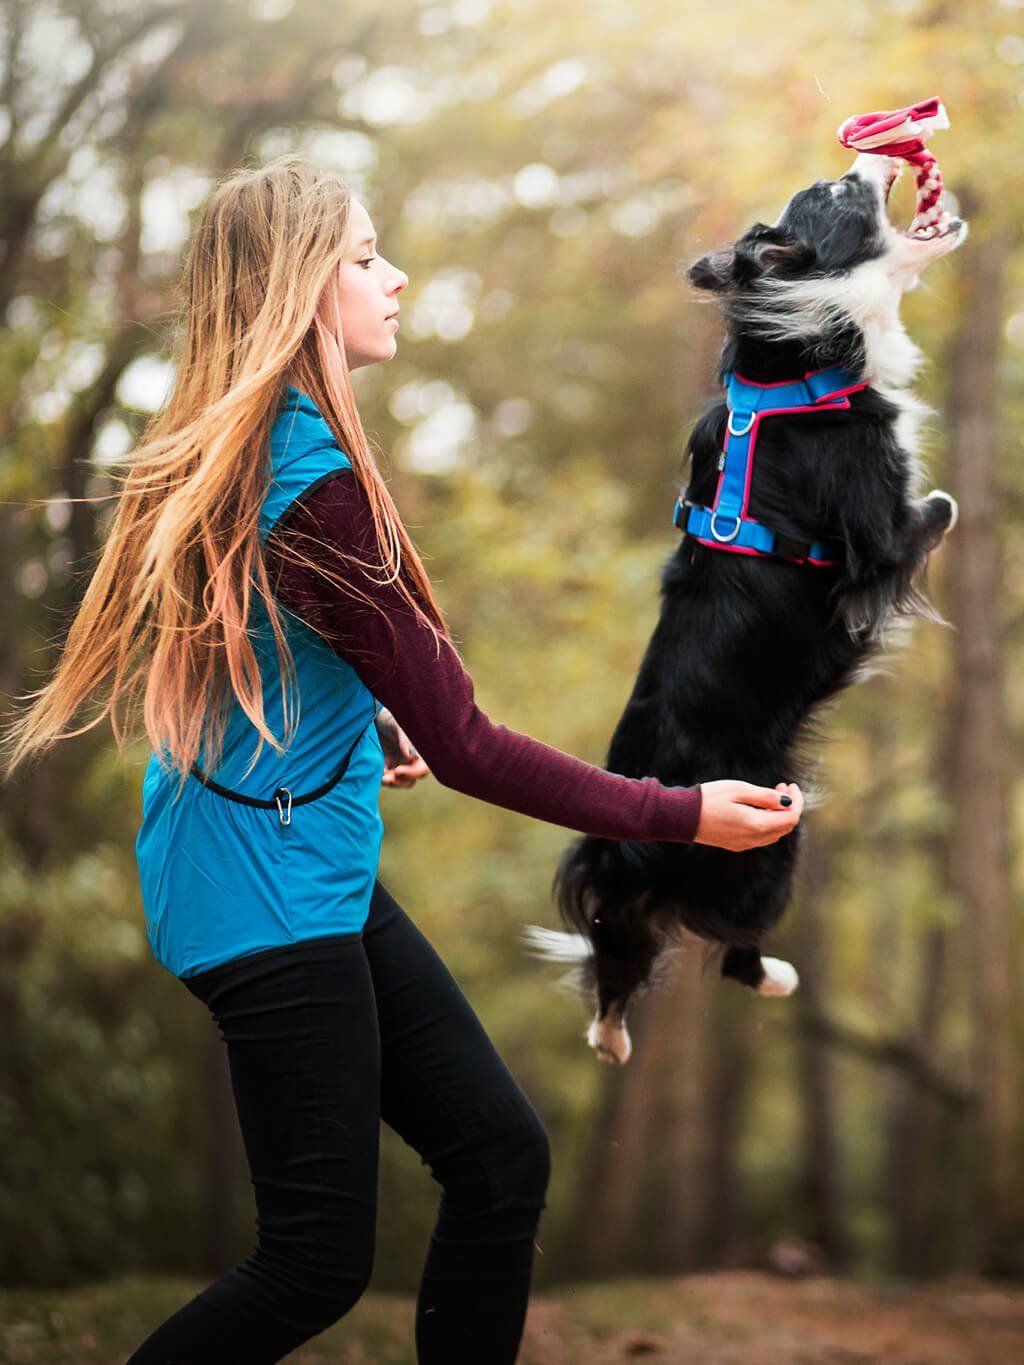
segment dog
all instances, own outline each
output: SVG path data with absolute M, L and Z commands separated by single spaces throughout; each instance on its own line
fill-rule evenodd
M 963 243 L 968 225 L 947 215 L 927 230 L 900 232 L 888 219 L 887 202 L 901 164 L 885 156 L 861 154 L 841 179 L 817 182 L 795 194 L 774 225 L 755 224 L 730 248 L 706 255 L 688 269 L 691 283 L 719 300 L 727 325 L 719 375 L 728 392 L 698 420 L 689 442 L 690 480 L 676 511 L 683 538 L 663 572 L 660 617 L 607 754 L 609 771 L 683 787 L 727 776 L 766 786 L 807 777 L 799 746 L 819 708 L 861 677 L 897 619 L 933 613 L 919 581 L 928 557 L 956 522 L 956 503 L 940 490 L 917 499 L 916 430 L 925 410 L 907 389 L 922 359 L 899 319 L 900 299 L 927 266 Z M 559 911 L 570 933 L 533 929 L 530 943 L 543 957 L 575 963 L 577 979 L 598 1005 L 587 1039 L 602 1060 L 623 1064 L 632 1051 L 625 1017 L 632 998 L 650 984 L 660 952 L 682 929 L 710 941 L 721 955 L 721 973 L 764 994 L 789 995 L 798 982 L 791 964 L 761 955 L 761 942 L 781 917 L 792 890 L 800 827 L 776 843 L 739 854 L 697 844 L 619 842 L 588 836 L 576 840 L 561 860 L 555 881 Z

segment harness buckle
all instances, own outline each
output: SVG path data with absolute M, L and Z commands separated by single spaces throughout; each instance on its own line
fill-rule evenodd
M 741 429 L 737 430 L 733 424 L 735 416 L 735 411 L 730 409 L 728 418 L 727 427 L 728 433 L 735 437 L 740 437 L 744 436 L 750 432 L 757 416 L 757 412 L 750 412 L 746 425 Z
M 713 539 L 722 544 L 728 544 L 735 540 L 739 534 L 742 522 L 741 514 L 735 514 L 734 519 L 735 524 L 730 534 L 719 534 L 716 525 L 718 519 L 721 514 L 717 511 L 712 511 L 710 521 L 710 532 Z
M 288 789 L 283 787 L 274 792 L 274 797 L 279 815 L 280 825 L 285 826 L 290 825 L 292 816 L 292 792 Z M 286 797 L 287 801 L 286 806 L 282 801 L 282 797 Z

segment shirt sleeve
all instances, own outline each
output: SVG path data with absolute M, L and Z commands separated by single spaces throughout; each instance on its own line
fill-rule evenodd
M 584 833 L 619 840 L 689 842 L 695 837 L 701 809 L 700 788 L 668 788 L 653 778 L 633 779 L 610 773 L 490 720 L 475 702 L 473 683 L 452 643 L 442 635 L 439 639 L 418 617 L 394 583 L 384 582 L 369 499 L 352 471 L 344 471 L 315 487 L 308 496 L 288 510 L 266 543 L 266 562 L 276 597 L 320 635 L 353 668 L 372 694 L 390 711 L 438 780 L 450 788 L 511 810 Z M 293 556 L 296 550 L 320 563 L 337 554 L 336 572 L 349 587 L 343 590 Z

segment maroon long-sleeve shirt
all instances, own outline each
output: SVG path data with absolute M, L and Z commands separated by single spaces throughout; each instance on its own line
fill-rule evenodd
M 489 720 L 475 701 L 472 681 L 450 640 L 434 638 L 393 583 L 382 583 L 381 561 L 369 502 L 355 475 L 346 470 L 315 487 L 278 525 L 265 549 L 275 593 L 351 665 L 369 690 L 390 711 L 439 781 L 448 787 L 520 813 L 596 836 L 639 841 L 693 841 L 700 815 L 700 788 L 666 788 L 652 778 L 637 780 L 612 774 Z M 320 561 L 335 546 L 340 553 L 338 575 L 369 600 L 364 603 L 289 557 L 290 544 Z

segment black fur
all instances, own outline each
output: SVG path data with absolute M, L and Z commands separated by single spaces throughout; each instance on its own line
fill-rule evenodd
M 760 423 L 749 512 L 775 531 L 799 541 L 827 538 L 845 547 L 841 567 L 823 568 L 724 552 L 683 537 L 663 574 L 661 615 L 609 751 L 607 769 L 632 777 L 653 775 L 666 785 L 688 786 L 719 778 L 738 778 L 769 787 L 805 776 L 797 745 L 814 713 L 856 678 L 894 616 L 928 609 L 915 580 L 950 524 L 955 506 L 942 496 L 913 500 L 914 462 L 896 439 L 897 404 L 872 387 L 852 395 L 850 410 L 767 418 Z M 763 979 L 760 942 L 778 921 L 790 896 L 800 829 L 775 844 L 738 854 L 700 845 L 618 842 L 586 836 L 568 848 L 555 880 L 564 922 L 591 940 L 593 956 L 585 965 L 586 984 L 597 991 L 599 1018 L 621 1019 L 633 993 L 648 984 L 665 939 L 681 927 L 724 947 L 722 973 L 756 988 Z M 731 248 L 702 258 L 688 272 L 692 283 L 719 296 L 728 323 L 721 368 L 760 382 L 789 381 L 831 364 L 864 373 L 866 337 L 853 316 L 837 309 L 800 334 L 800 304 L 777 285 L 801 280 L 848 280 L 856 268 L 884 256 L 894 242 L 879 185 L 852 172 L 834 185 L 824 182 L 796 195 L 776 226 L 756 225 Z M 721 400 L 698 421 L 690 439 L 691 477 L 686 496 L 697 504 L 712 505 L 727 413 Z

